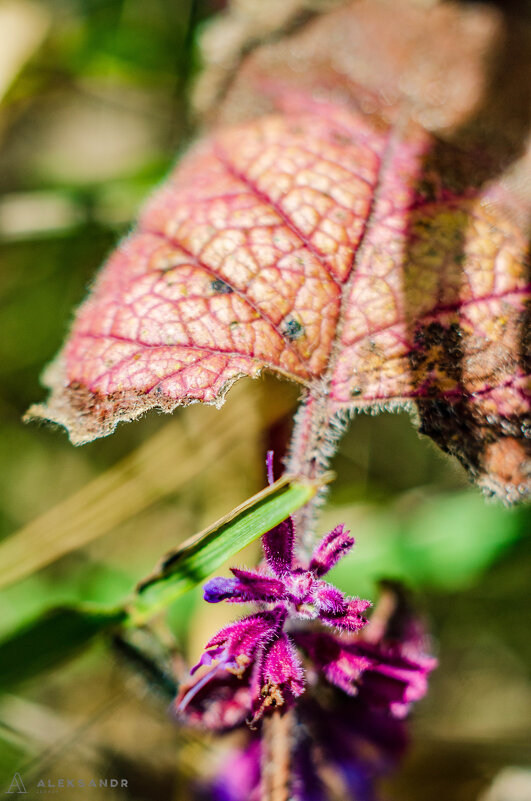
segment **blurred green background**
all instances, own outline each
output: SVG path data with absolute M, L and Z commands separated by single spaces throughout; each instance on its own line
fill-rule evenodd
M 75 306 L 82 300 L 96 268 L 130 226 L 141 199 L 160 181 L 195 129 L 188 105 L 190 86 L 201 64 L 196 39 L 223 2 L 184 0 L 3 0 L 0 4 L 0 207 L 1 265 L 0 412 L 0 633 L 5 633 L 40 610 L 66 600 L 114 601 L 122 597 L 165 552 L 264 486 L 263 456 L 267 447 L 283 448 L 298 391 L 270 377 L 237 384 L 222 411 L 194 406 L 168 418 L 152 414 L 133 425 L 120 427 L 112 438 L 74 449 L 62 431 L 20 423 L 29 404 L 43 397 L 39 374 L 61 345 Z M 414 744 L 400 774 L 391 779 L 385 792 L 398 801 L 478 801 L 499 772 L 527 785 L 518 801 L 531 797 L 528 768 L 531 729 L 530 636 L 531 515 L 528 509 L 509 510 L 486 500 L 468 485 L 461 469 L 416 434 L 408 414 L 356 417 L 332 464 L 338 475 L 319 527 L 321 532 L 343 520 L 357 536 L 355 553 L 336 569 L 336 580 L 346 591 L 375 598 L 378 577 L 399 577 L 417 592 L 419 605 L 429 620 L 440 661 L 430 692 L 413 719 Z M 164 703 L 123 666 L 108 644 L 100 644 L 74 661 L 0 696 L 0 790 L 6 790 L 16 770 L 34 784 L 39 777 L 86 779 L 115 776 L 128 778 L 127 789 L 83 789 L 83 799 L 117 798 L 162 801 L 187 798 L 187 781 L 215 760 L 216 742 L 187 738 L 171 723 Z M 183 598 L 169 613 L 169 626 L 187 658 L 193 658 L 227 612 L 205 607 L 198 591 Z

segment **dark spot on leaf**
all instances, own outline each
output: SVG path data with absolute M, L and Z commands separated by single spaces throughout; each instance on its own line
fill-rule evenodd
M 336 143 L 342 145 L 346 146 L 347 145 L 352 144 L 352 137 L 349 136 L 339 131 L 333 131 L 331 134 L 331 140 Z
M 221 279 L 214 279 L 211 283 L 211 289 L 217 294 L 230 294 L 234 291 L 230 285 L 229 285 Z
M 298 321 L 293 318 L 287 318 L 284 322 L 282 329 L 282 333 L 291 341 L 299 339 L 304 333 L 304 328 Z

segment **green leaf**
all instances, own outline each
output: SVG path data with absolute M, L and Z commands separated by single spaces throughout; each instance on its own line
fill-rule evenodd
M 80 605 L 76 606 L 56 608 L 15 630 L 0 641 L 0 688 L 5 691 L 14 685 L 64 661 L 89 644 L 95 636 L 124 621 L 125 610 Z
M 184 593 L 203 581 L 217 569 L 230 557 L 305 505 L 330 478 L 328 474 L 320 482 L 305 482 L 285 476 L 247 501 L 210 527 L 190 540 L 177 550 L 168 554 L 154 573 L 139 585 L 137 593 L 128 610 L 130 621 L 133 625 L 141 625 L 150 617 L 167 606 Z

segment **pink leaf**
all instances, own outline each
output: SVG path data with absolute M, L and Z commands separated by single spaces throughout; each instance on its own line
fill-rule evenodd
M 513 501 L 529 492 L 530 472 L 527 457 L 530 401 L 526 309 L 530 291 L 526 207 L 496 149 L 469 136 L 465 145 L 445 144 L 412 120 L 397 92 L 387 114 L 361 113 L 355 98 L 368 96 L 347 77 L 335 75 L 330 64 L 333 36 L 321 40 L 320 60 L 299 77 L 285 67 L 262 74 L 259 55 L 243 72 L 245 85 L 266 98 L 271 112 L 235 126 L 222 127 L 196 144 L 141 213 L 137 228 L 112 255 L 78 313 L 68 341 L 45 380 L 53 390 L 48 404 L 32 408 L 31 413 L 66 425 L 75 444 L 111 433 L 120 420 L 131 420 L 154 406 L 169 412 L 179 404 L 201 401 L 219 405 L 232 382 L 241 375 L 257 376 L 264 368 L 301 383 L 312 397 L 326 397 L 329 416 L 346 409 L 409 406 L 417 409 L 423 431 L 460 460 L 483 486 Z M 343 20 L 368 13 L 366 2 L 342 11 Z M 503 151 L 508 165 L 520 154 L 509 144 Z M 308 80 L 322 84 L 322 98 L 309 92 Z M 454 122 L 464 109 L 455 99 Z

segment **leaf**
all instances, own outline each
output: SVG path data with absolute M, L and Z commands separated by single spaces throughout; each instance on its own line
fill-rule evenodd
M 0 686 L 4 692 L 10 687 L 38 674 L 73 656 L 92 641 L 96 635 L 124 621 L 125 615 L 123 610 L 79 605 L 77 606 L 56 608 L 6 635 L 0 643 Z
M 67 344 L 44 378 L 53 391 L 48 404 L 32 407 L 29 414 L 63 424 L 76 444 L 111 433 L 120 420 L 131 420 L 154 406 L 168 412 L 179 404 L 199 401 L 221 405 L 228 387 L 241 375 L 256 376 L 265 368 L 306 386 L 308 398 L 324 402 L 328 421 L 336 412 L 408 405 L 418 411 L 422 431 L 459 459 L 482 486 L 512 502 L 529 493 L 531 469 L 528 454 L 530 422 L 529 338 L 526 311 L 530 289 L 527 228 L 531 203 L 524 180 L 529 121 L 520 107 L 525 84 L 521 76 L 503 100 L 513 107 L 491 106 L 483 62 L 488 54 L 494 64 L 495 16 L 459 16 L 455 10 L 419 12 L 399 3 L 399 12 L 415 33 L 400 40 L 396 18 L 382 30 L 381 41 L 392 43 L 391 57 L 379 47 L 371 4 L 361 2 L 318 20 L 311 28 L 255 55 L 244 65 L 217 118 L 226 122 L 239 99 L 253 97 L 243 110 L 252 119 L 234 126 L 221 126 L 193 147 L 141 214 L 137 229 L 112 255 L 77 317 Z M 464 85 L 451 94 L 443 120 L 454 141 L 442 141 L 418 123 L 434 123 L 433 76 L 455 67 L 456 43 L 464 46 Z M 411 50 L 416 66 L 428 60 L 415 94 L 400 89 L 414 73 L 403 63 Z M 384 98 L 377 78 L 367 77 L 367 66 L 381 56 L 390 95 Z M 346 60 L 347 43 L 341 30 L 354 30 L 363 58 Z M 358 28 L 371 34 L 377 52 L 369 57 Z M 471 102 L 481 99 L 485 95 L 473 118 L 465 119 Z M 307 56 L 304 71 L 288 65 Z M 308 42 L 319 43 L 314 56 L 308 56 Z M 512 131 L 503 124 L 512 108 Z M 422 31 L 431 43 L 426 52 Z
M 286 475 L 253 497 L 173 552 L 167 554 L 154 574 L 139 584 L 136 595 L 128 609 L 130 620 L 135 625 L 142 625 L 149 618 L 208 577 L 230 557 L 281 522 L 310 501 L 331 476 L 326 474 L 319 482 L 300 482 Z

